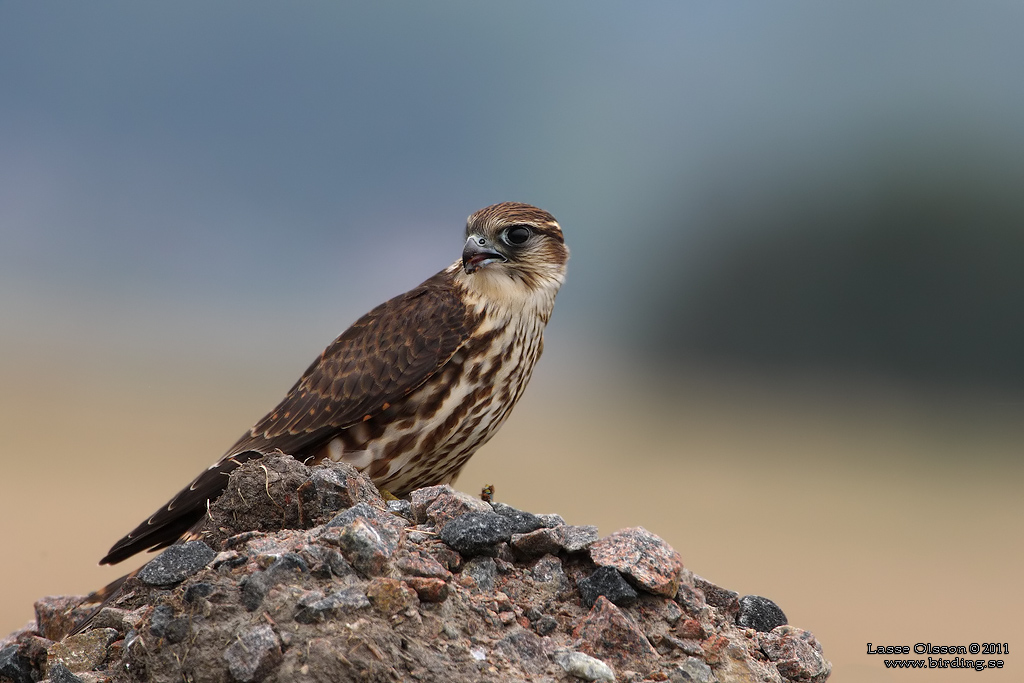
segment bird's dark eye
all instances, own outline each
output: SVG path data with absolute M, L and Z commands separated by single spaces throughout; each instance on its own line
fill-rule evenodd
M 532 230 L 527 226 L 517 225 L 509 228 L 503 233 L 504 241 L 511 245 L 522 245 L 533 235 Z

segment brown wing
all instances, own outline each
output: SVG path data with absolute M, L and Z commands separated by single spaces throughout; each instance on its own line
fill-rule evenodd
M 388 301 L 365 315 L 334 341 L 308 369 L 278 406 L 254 426 L 228 453 L 237 453 L 252 449 L 279 449 L 286 453 L 298 454 L 327 440 L 326 436 L 376 415 L 420 386 L 453 356 L 469 337 L 477 322 L 453 287 L 434 284 L 443 272 L 412 291 Z
M 478 323 L 478 317 L 467 308 L 444 270 L 416 288 L 371 310 L 336 339 L 304 373 L 279 405 L 242 437 L 215 466 L 205 471 L 162 508 L 117 543 L 99 563 L 114 564 L 142 550 L 162 548 L 172 544 L 202 518 L 209 500 L 217 498 L 226 486 L 229 473 L 242 462 L 275 450 L 302 457 L 330 439 L 335 433 L 379 413 L 423 384 L 459 350 Z

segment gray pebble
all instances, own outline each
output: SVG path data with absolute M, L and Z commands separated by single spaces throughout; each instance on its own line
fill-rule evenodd
M 484 554 L 494 556 L 497 552 L 495 547 L 498 543 L 511 541 L 512 524 L 507 518 L 495 513 L 470 512 L 457 517 L 446 524 L 440 534 L 441 540 L 456 551 L 465 556 L 471 556 Z
M 144 583 L 156 586 L 165 586 L 180 582 L 204 568 L 215 558 L 216 553 L 201 541 L 197 540 L 178 545 L 172 545 L 142 568 L 136 577 Z

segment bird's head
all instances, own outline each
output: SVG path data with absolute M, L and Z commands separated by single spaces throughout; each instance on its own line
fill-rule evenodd
M 498 288 L 502 290 L 523 288 L 528 292 L 551 291 L 552 296 L 564 280 L 569 253 L 558 222 L 546 211 L 524 203 L 506 202 L 487 207 L 472 214 L 467 221 L 466 234 L 462 263 L 467 282 L 476 281 L 477 289 Z

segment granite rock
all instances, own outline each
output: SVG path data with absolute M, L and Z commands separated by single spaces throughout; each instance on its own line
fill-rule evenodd
M 400 536 L 393 528 L 365 517 L 357 517 L 346 524 L 337 528 L 338 533 L 333 539 L 337 544 L 346 560 L 358 571 L 368 577 L 384 575 L 389 570 L 391 558 L 398 546 Z
M 385 503 L 382 497 L 369 479 L 353 467 L 345 463 L 325 463 L 326 466 L 312 468 L 308 479 L 315 491 L 321 515 L 328 515 L 333 512 L 350 508 L 361 503 L 367 503 L 375 507 L 383 507 Z
M 239 635 L 236 639 L 224 652 L 223 657 L 233 679 L 242 683 L 249 683 L 263 680 L 282 660 L 281 641 L 270 625 L 264 624 L 252 628 Z
M 760 633 L 772 623 L 770 601 L 737 595 L 683 569 L 677 554 L 653 534 L 631 528 L 599 540 L 594 528 L 568 526 L 555 515 L 535 516 L 542 526 L 512 538 L 513 530 L 535 526 L 529 513 L 481 502 L 443 486 L 412 492 L 408 506 L 385 503 L 359 474 L 331 464 L 326 475 L 285 455 L 246 462 L 231 475 L 226 494 L 212 505 L 201 532 L 215 559 L 171 583 L 151 584 L 129 578 L 114 601 L 78 636 L 59 642 L 69 625 L 96 607 L 80 607 L 81 597 L 47 598 L 38 602 L 36 623 L 0 641 L 0 679 L 26 683 L 64 675 L 62 667 L 85 683 L 168 683 L 172 681 L 407 680 L 450 683 L 600 680 L 720 683 L 728 680 L 823 682 L 831 669 L 813 635 L 785 624 Z
M 318 591 L 311 592 L 299 599 L 297 604 L 298 608 L 294 617 L 296 622 L 308 624 L 324 621 L 329 618 L 340 618 L 342 614 L 371 606 L 367 596 L 361 589 L 353 587 L 336 591 L 325 597 Z
M 598 596 L 594 606 L 573 631 L 573 636 L 581 640 L 579 650 L 614 665 L 618 668 L 629 668 L 646 674 L 652 670 L 658 658 L 658 654 L 638 626 L 629 616 L 603 596 Z
M 464 556 L 471 556 L 483 554 L 497 556 L 496 544 L 511 540 L 512 526 L 507 518 L 492 512 L 468 512 L 449 521 L 440 532 L 440 539 L 454 550 Z
M 570 552 L 578 552 L 586 549 L 598 539 L 597 526 L 587 526 L 561 525 L 552 527 L 543 527 L 527 533 L 519 534 L 513 534 L 512 544 L 517 552 L 527 557 L 532 556 L 557 553 L 561 551 Z
M 578 582 L 578 588 L 584 605 L 592 607 L 599 596 L 603 596 L 613 603 L 619 606 L 627 606 L 636 602 L 638 595 L 637 591 L 627 582 L 618 571 L 610 567 L 600 567 L 588 577 Z
M 496 514 L 490 504 L 463 492 L 447 491 L 442 491 L 425 510 L 426 521 L 434 525 L 437 531 L 442 532 L 449 522 L 469 513 L 484 514 Z
M 119 637 L 116 629 L 104 628 L 89 630 L 66 638 L 51 645 L 47 651 L 47 668 L 59 662 L 72 672 L 81 672 L 93 670 L 106 660 L 110 644 Z
M 614 672 L 610 666 L 601 660 L 583 653 L 571 650 L 560 650 L 553 654 L 554 661 L 568 674 L 586 681 L 615 682 Z
M 811 633 L 793 626 L 783 625 L 774 629 L 769 633 L 758 634 L 761 649 L 776 666 L 778 671 L 784 678 L 794 681 L 807 681 L 811 683 L 821 683 L 827 679 L 831 672 L 831 664 L 824 659 L 821 646 Z
M 0 680 L 12 683 L 33 683 L 31 663 L 27 658 L 20 653 L 18 645 L 12 644 L 0 650 Z
M 306 562 L 298 555 L 294 553 L 286 553 L 275 560 L 265 569 L 254 573 L 242 581 L 242 603 L 247 611 L 255 611 L 262 603 L 270 588 L 296 574 L 309 573 L 309 568 Z
M 84 683 L 83 679 L 76 675 L 61 662 L 57 662 L 48 668 L 48 678 L 51 683 Z
M 156 586 L 165 586 L 178 583 L 193 575 L 211 563 L 217 554 L 202 541 L 196 540 L 177 545 L 173 545 L 169 547 L 139 570 L 137 578 L 144 583 Z
M 540 518 L 531 513 L 522 511 L 500 502 L 495 502 L 490 504 L 493 511 L 509 520 L 512 529 L 512 533 L 517 534 L 529 533 L 543 527 L 544 523 Z
M 611 567 L 631 578 L 638 587 L 657 595 L 674 596 L 679 588 L 683 563 L 680 555 L 659 537 L 640 527 L 633 527 L 616 532 L 591 544 L 588 551 L 596 565 Z

